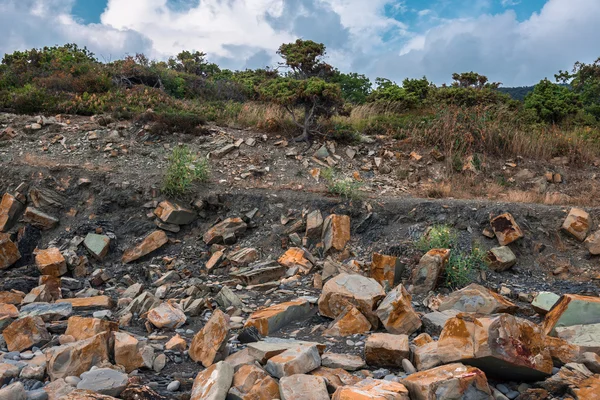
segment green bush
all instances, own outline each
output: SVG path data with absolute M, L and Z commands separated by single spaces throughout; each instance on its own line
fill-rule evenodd
M 209 177 L 209 167 L 207 158 L 199 158 L 192 153 L 188 146 L 182 145 L 174 148 L 169 158 L 169 164 L 163 182 L 163 192 L 170 196 L 179 197 L 185 195 L 191 190 L 192 186 L 195 182 L 206 182 Z
M 425 252 L 434 249 L 448 249 L 452 247 L 457 243 L 458 235 L 455 229 L 447 225 L 434 225 L 423 234 L 417 242 L 416 246 L 420 251 Z
M 535 111 L 538 120 L 548 123 L 560 123 L 568 117 L 576 115 L 581 108 L 581 106 L 578 94 L 567 87 L 553 83 L 546 79 L 535 85 L 533 91 L 526 96 L 525 101 L 525 108 Z
M 448 263 L 445 270 L 445 285 L 452 290 L 459 289 L 473 282 L 477 277 L 480 271 L 486 269 L 485 258 L 485 252 L 476 247 L 471 250 L 471 253 L 452 252 Z

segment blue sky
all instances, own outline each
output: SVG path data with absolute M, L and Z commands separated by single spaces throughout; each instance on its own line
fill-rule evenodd
M 600 34 L 600 0 L 225 0 L 0 0 L 0 53 L 21 49 L 74 42 L 87 46 L 103 60 L 111 60 L 139 52 L 158 59 L 165 59 L 184 49 L 205 51 L 211 61 L 232 69 L 254 68 L 277 64 L 276 51 L 280 44 L 300 37 L 323 42 L 328 46 L 328 62 L 344 71 L 356 71 L 374 78 L 380 75 L 400 82 L 403 78 L 427 76 L 436 83 L 448 82 L 452 73 L 472 70 L 488 75 L 491 80 L 503 82 L 507 86 L 533 84 L 571 66 L 576 61 L 591 62 L 600 56 L 600 41 L 595 40 Z

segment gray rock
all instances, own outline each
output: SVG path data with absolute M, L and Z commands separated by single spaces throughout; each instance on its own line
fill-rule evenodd
M 165 354 L 160 354 L 154 359 L 153 365 L 153 369 L 157 372 L 161 372 L 164 368 L 166 364 L 167 360 Z
M 305 374 L 317 368 L 321 365 L 321 358 L 318 350 L 316 346 L 311 346 L 301 345 L 287 350 L 280 354 L 269 359 L 264 369 L 273 376 L 280 378 L 297 374 Z
M 567 341 L 569 343 L 575 345 L 580 346 L 584 352 L 600 353 L 600 323 L 594 323 L 596 324 L 575 325 L 564 327 L 556 327 L 556 336 Z
M 128 384 L 128 375 L 109 368 L 99 368 L 83 373 L 81 376 L 81 381 L 77 384 L 77 388 L 80 389 L 90 390 L 102 394 L 115 397 L 119 396 L 124 391 Z
M 64 380 L 66 383 L 72 386 L 76 387 L 81 380 L 79 377 L 75 376 L 69 376 L 64 379 Z
M 407 358 L 406 358 L 402 360 L 402 367 L 405 372 L 405 373 L 409 375 L 417 372 L 416 368 L 413 365 Z
M 488 252 L 487 259 L 487 263 L 490 268 L 497 272 L 502 272 L 507 270 L 511 268 L 515 265 L 517 260 L 515 255 L 510 248 L 505 246 L 493 248 Z
M 0 389 L 0 400 L 27 400 L 27 394 L 22 383 L 21 382 L 17 382 Z
M 531 304 L 535 311 L 543 315 L 547 313 L 554 305 L 560 298 L 560 296 L 554 293 L 550 292 L 539 292 L 534 298 Z
M 27 399 L 30 400 L 46 400 L 48 399 L 48 395 L 46 391 L 42 389 L 38 389 L 27 392 Z
M 58 320 L 69 317 L 73 311 L 72 305 L 69 303 L 44 303 L 40 302 L 38 303 L 31 303 L 22 307 L 19 314 L 19 318 L 23 318 L 29 316 L 33 317 L 40 316 L 45 322 Z
M 167 391 L 171 392 L 175 392 L 179 390 L 180 386 L 180 381 L 173 381 L 169 383 L 167 387 Z
M 223 286 L 223 287 L 215 297 L 216 302 L 222 307 L 227 308 L 232 306 L 238 308 L 242 308 L 243 304 L 237 295 L 227 286 Z
M 430 313 L 426 314 L 422 317 L 422 321 L 425 332 L 426 332 L 432 336 L 439 336 L 442 330 L 448 319 L 455 317 L 461 311 L 451 309 L 441 312 L 437 311 Z
M 362 357 L 347 354 L 343 354 L 329 353 L 323 353 L 321 360 L 322 366 L 330 368 L 341 368 L 348 371 L 356 371 L 361 369 L 366 368 L 366 364 Z
M 330 399 L 324 377 L 299 374 L 295 374 L 295 375 L 284 377 L 280 380 L 280 392 L 281 400 L 294 400 L 302 398 L 304 400 L 328 400 Z

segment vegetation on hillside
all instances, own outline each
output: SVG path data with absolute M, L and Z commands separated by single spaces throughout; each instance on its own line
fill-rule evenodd
M 476 72 L 454 73 L 452 85 L 436 86 L 426 78 L 406 79 L 399 84 L 385 78 L 370 79 L 357 73 L 342 73 L 326 62 L 326 46 L 308 39 L 281 45 L 278 52 L 283 61 L 278 68 L 237 71 L 226 70 L 208 61 L 205 53 L 184 51 L 166 61 L 153 61 L 141 54 L 106 63 L 101 62 L 89 51 L 74 44 L 15 52 L 4 56 L 0 65 L 0 109 L 20 113 L 65 113 L 87 115 L 110 113 L 119 118 L 136 118 L 154 122 L 155 129 L 161 132 L 203 133 L 202 125 L 211 122 L 287 134 L 306 141 L 312 136 L 326 137 L 342 141 L 358 141 L 362 135 L 384 135 L 438 148 L 455 160 L 473 153 L 541 158 L 568 156 L 572 161 L 586 162 L 600 153 L 600 60 L 590 64 L 576 63 L 572 71 L 556 74 L 557 83 L 544 79 L 519 101 L 500 91 L 499 84 Z

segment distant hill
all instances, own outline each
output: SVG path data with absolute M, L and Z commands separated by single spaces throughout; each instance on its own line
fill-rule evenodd
M 499 91 L 506 94 L 510 95 L 513 99 L 523 101 L 526 95 L 534 89 L 534 86 L 524 86 L 522 87 L 502 87 L 498 88 Z

